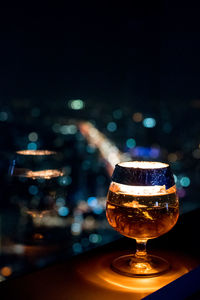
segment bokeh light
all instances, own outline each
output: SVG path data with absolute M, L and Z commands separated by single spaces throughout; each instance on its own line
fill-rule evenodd
M 11 275 L 12 273 L 12 268 L 7 266 L 3 266 L 5 267 L 2 267 L 0 271 L 3 276 L 7 277 Z
M 184 178 L 183 176 L 180 180 L 180 184 L 184 187 L 188 187 L 190 185 L 190 181 L 189 177 L 184 176 Z
M 72 100 L 68 101 L 68 107 L 73 110 L 81 110 L 83 109 L 85 105 L 84 101 L 80 99 L 75 99 L 77 100 Z
M 147 128 L 152 128 L 156 126 L 156 120 L 153 118 L 145 118 L 143 121 L 143 126 Z
M 8 113 L 4 111 L 1 111 L 0 114 L 0 121 L 3 122 L 8 120 Z
M 135 113 L 134 113 L 132 117 L 135 122 L 141 122 L 143 120 L 143 116 L 142 113 L 138 112 L 137 112 Z
M 36 142 L 38 139 L 38 134 L 36 132 L 32 132 L 30 133 L 29 133 L 28 137 L 29 141 L 34 142 Z
M 107 125 L 107 129 L 109 132 L 113 132 L 117 130 L 117 124 L 114 122 L 109 122 Z
M 33 142 L 29 142 L 31 143 L 28 143 L 27 148 L 29 150 L 37 150 L 37 144 Z
M 136 142 L 135 139 L 131 138 L 130 138 L 126 141 L 126 145 L 128 148 L 132 148 L 136 146 Z
M 61 206 L 60 208 L 59 206 L 58 213 L 59 215 L 63 217 L 67 216 L 69 213 L 69 209 L 65 206 Z

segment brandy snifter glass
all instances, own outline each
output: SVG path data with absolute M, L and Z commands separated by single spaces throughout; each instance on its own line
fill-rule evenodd
M 176 224 L 179 214 L 179 204 L 173 175 L 168 164 L 157 162 L 133 161 L 131 162 L 123 162 L 116 165 L 112 177 L 112 181 L 110 185 L 107 197 L 106 215 L 109 223 L 115 230 L 125 236 L 136 240 L 136 250 L 135 254 L 124 255 L 117 258 L 112 262 L 111 266 L 113 270 L 123 275 L 134 277 L 149 277 L 159 275 L 169 269 L 169 264 L 165 259 L 152 255 L 148 255 L 146 251 L 147 240 L 159 237 L 169 231 Z

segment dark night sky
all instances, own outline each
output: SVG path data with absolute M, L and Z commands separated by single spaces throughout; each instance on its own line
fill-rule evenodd
M 199 55 L 200 51 L 200 39 L 197 8 L 174 4 L 174 2 L 165 1 L 150 3 L 144 0 L 139 6 L 131 7 L 120 6 L 111 8 L 96 6 L 84 6 L 79 3 L 61 6 L 11 8 L 7 7 L 1 10 L 2 17 L 1 36 L 1 97 L 34 97 L 39 96 L 56 98 L 69 97 L 99 97 L 112 102 L 124 98 L 130 103 L 133 99 L 147 101 L 189 98 L 198 98 L 200 93 L 199 77 L 200 63 Z

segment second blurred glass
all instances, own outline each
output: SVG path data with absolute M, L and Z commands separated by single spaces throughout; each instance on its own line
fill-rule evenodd
M 66 195 L 66 190 L 60 183 L 66 174 L 66 170 L 62 165 L 62 155 L 53 151 L 43 150 L 22 150 L 16 152 L 15 158 L 12 161 L 10 166 L 11 192 L 11 202 L 20 209 L 21 219 L 19 229 L 16 235 L 16 239 L 19 241 L 23 241 L 27 243 L 40 243 L 44 240 L 51 239 L 49 231 L 47 227 L 51 217 L 57 214 L 55 203 L 58 197 L 65 199 Z

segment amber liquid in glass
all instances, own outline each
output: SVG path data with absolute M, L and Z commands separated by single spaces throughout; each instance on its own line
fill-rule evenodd
M 114 192 L 109 190 L 107 198 L 106 215 L 109 223 L 115 230 L 128 237 L 136 239 L 150 239 L 155 238 L 162 235 L 167 232 L 176 224 L 179 214 L 179 209 L 177 196 L 175 190 L 171 193 L 162 194 L 158 195 L 130 195 L 118 192 Z

